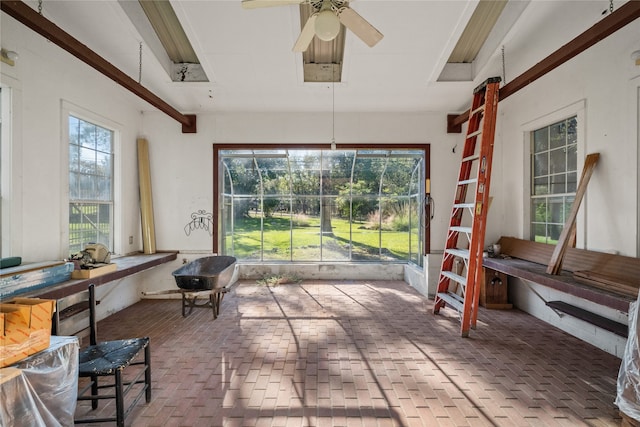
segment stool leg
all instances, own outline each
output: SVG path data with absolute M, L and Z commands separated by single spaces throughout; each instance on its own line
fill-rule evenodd
M 124 427 L 124 399 L 123 395 L 124 391 L 123 389 L 122 374 L 122 369 L 116 369 L 115 374 L 115 390 L 116 412 L 116 425 L 119 427 Z
M 98 407 L 98 402 L 99 402 L 97 398 L 99 392 L 98 385 L 98 378 L 97 376 L 94 376 L 90 377 L 92 383 L 91 386 L 91 396 L 96 398 L 91 400 L 91 405 L 93 410 L 97 409 Z
M 151 400 L 151 362 L 150 347 L 149 343 L 145 348 L 145 356 L 144 354 L 145 362 L 145 375 L 146 396 L 146 401 L 148 404 Z

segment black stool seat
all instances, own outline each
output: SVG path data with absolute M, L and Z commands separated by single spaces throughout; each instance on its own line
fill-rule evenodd
M 135 357 L 144 349 L 149 345 L 149 337 L 119 340 L 115 340 L 88 346 L 80 351 L 79 358 L 79 376 L 84 377 L 99 375 L 97 376 L 113 375 L 116 369 L 122 369 L 128 366 Z

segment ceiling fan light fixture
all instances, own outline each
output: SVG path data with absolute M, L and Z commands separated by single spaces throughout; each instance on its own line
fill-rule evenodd
M 316 36 L 323 41 L 330 41 L 336 38 L 340 30 L 341 23 L 339 19 L 331 9 L 326 9 L 319 12 L 314 27 Z

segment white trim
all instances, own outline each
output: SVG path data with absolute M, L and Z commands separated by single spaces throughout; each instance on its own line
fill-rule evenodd
M 1 244 L 1 252 L 3 257 L 21 254 L 23 244 L 22 231 L 23 227 L 22 214 L 22 176 L 23 172 L 22 151 L 22 129 L 20 125 L 22 96 L 20 81 L 4 73 L 0 73 L 0 85 L 6 95 L 1 96 L 3 121 L 0 149 L 0 156 L 2 160 L 0 171 L 2 175 L 2 192 L 3 198 L 1 207 L 2 211 Z
M 1 238 L 0 257 L 6 257 L 11 255 L 11 229 L 12 219 L 11 210 L 12 188 L 12 140 L 11 130 L 12 128 L 11 117 L 12 111 L 11 92 L 11 88 L 0 84 L 0 158 L 1 162 L 0 171 L 0 185 L 1 203 L 0 210 Z
M 628 121 L 629 125 L 628 129 L 630 142 L 636 140 L 637 162 L 635 170 L 636 176 L 636 257 L 640 257 L 640 174 L 638 170 L 640 167 L 640 75 L 630 79 L 629 87 L 629 117 Z
M 121 137 L 124 126 L 101 115 L 83 108 L 65 100 L 61 100 L 61 127 L 60 150 L 61 156 L 60 160 L 61 170 L 61 196 L 63 200 L 61 204 L 61 237 L 60 248 L 61 254 L 69 254 L 69 216 L 68 212 L 69 206 L 69 146 L 68 117 L 70 115 L 108 129 L 114 131 L 113 162 L 113 235 L 114 248 L 108 248 L 115 254 L 123 254 L 124 241 L 122 237 L 122 215 L 121 202 L 122 198 L 121 161 Z
M 524 216 L 523 227 L 523 239 L 530 239 L 531 217 L 530 197 L 531 185 L 531 170 L 530 157 L 531 153 L 530 140 L 530 133 L 535 130 L 544 127 L 573 116 L 576 116 L 577 126 L 577 172 L 578 178 L 583 167 L 587 151 L 586 134 L 587 130 L 586 125 L 586 100 L 583 99 L 534 119 L 521 125 L 520 130 L 522 137 L 524 159 L 523 160 L 524 179 L 523 186 L 524 190 L 523 205 L 523 212 Z M 588 196 L 582 201 L 582 207 L 579 212 L 576 220 L 578 232 L 576 246 L 582 248 L 586 248 L 587 239 L 586 220 L 586 207 Z

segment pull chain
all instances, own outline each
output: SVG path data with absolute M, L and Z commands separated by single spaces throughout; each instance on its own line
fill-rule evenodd
M 505 55 L 505 49 L 504 44 L 501 49 L 502 65 L 502 76 L 503 84 L 506 84 L 506 74 Z
M 142 72 L 142 61 L 143 47 L 142 42 L 140 42 L 139 47 L 139 70 L 138 83 L 141 84 Z
M 332 64 L 332 140 L 332 144 L 335 144 L 335 79 L 334 64 Z
M 610 10 L 611 14 L 614 10 L 613 0 L 610 0 L 609 12 Z
M 42 0 L 38 0 L 38 11 L 39 15 L 42 15 L 43 2 Z

